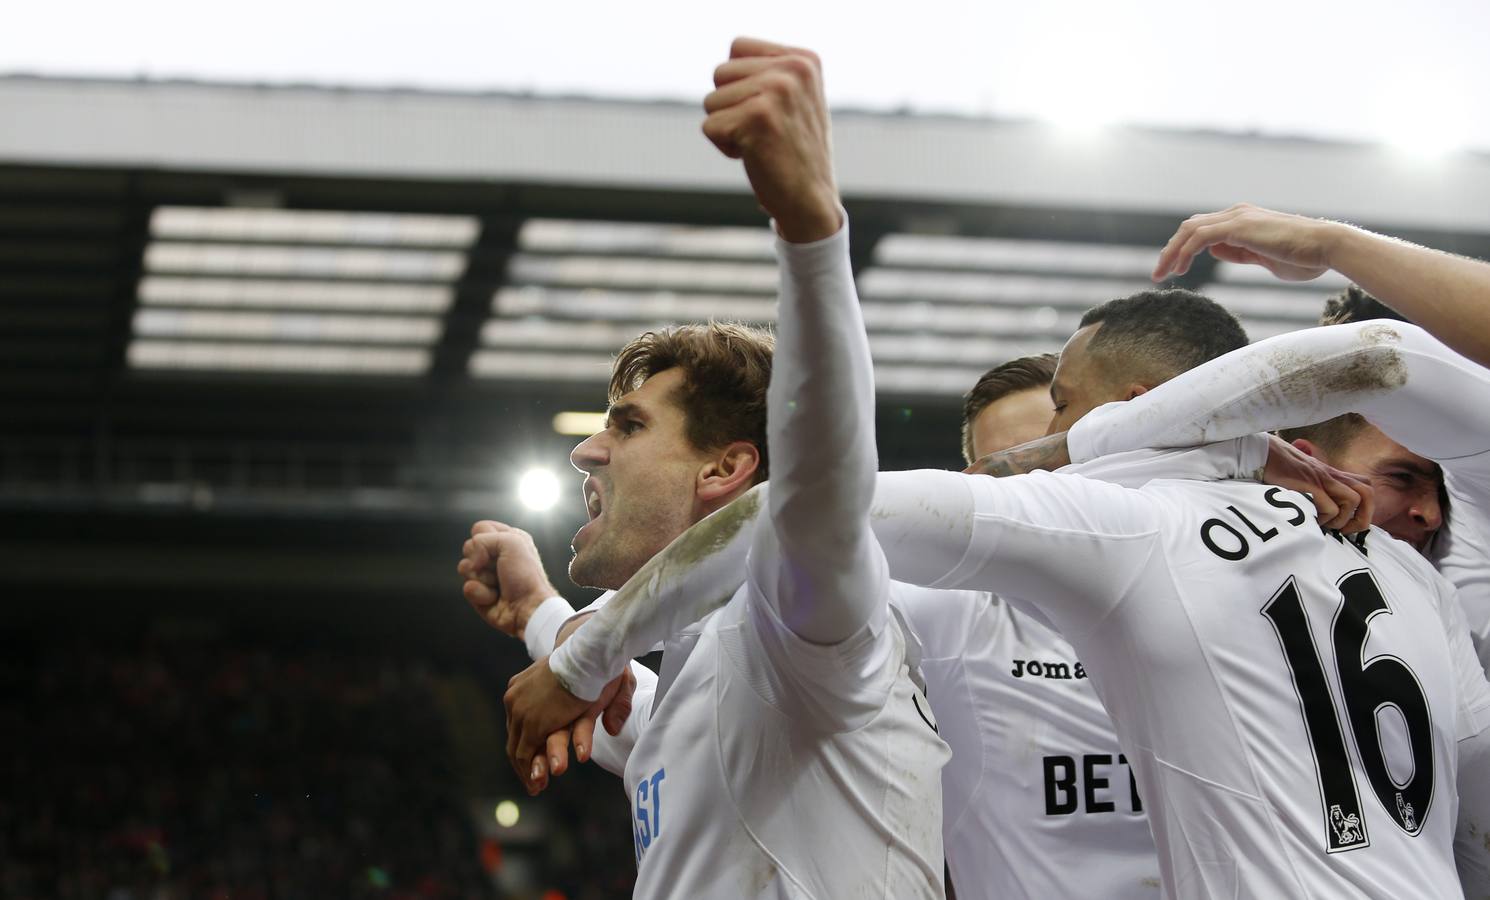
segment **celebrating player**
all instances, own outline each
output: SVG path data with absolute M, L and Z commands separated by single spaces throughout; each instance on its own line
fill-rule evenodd
M 1453 519 L 1432 550 L 1441 572 L 1455 585 L 1483 660 L 1490 666 L 1490 371 L 1457 353 L 1419 327 L 1402 321 L 1366 321 L 1283 334 L 1220 358 L 1131 405 L 1104 407 L 1072 429 L 1062 447 L 1046 448 L 1055 458 L 1085 459 L 1142 446 L 1182 446 L 1272 428 L 1314 427 L 1292 436 L 1309 439 L 1336 462 L 1368 469 L 1380 485 L 1377 521 L 1395 535 L 1423 549 L 1442 521 L 1432 467 L 1440 465 Z M 1244 207 L 1225 222 L 1250 222 L 1268 237 L 1270 259 L 1295 259 L 1326 223 Z M 1424 262 L 1441 263 L 1444 271 L 1426 283 L 1439 283 L 1483 265 L 1409 247 L 1410 274 L 1424 274 Z M 1366 299 L 1360 294 L 1335 305 L 1331 320 L 1350 319 Z M 1393 301 L 1398 308 L 1434 312 L 1434 305 L 1406 292 Z M 1373 263 L 1369 274 L 1391 287 L 1407 275 Z M 1192 218 L 1169 245 L 1194 228 Z M 1239 238 L 1231 231 L 1212 231 L 1210 236 Z M 1175 258 L 1168 248 L 1161 269 Z
M 612 673 L 597 681 L 587 675 L 587 661 L 612 649 L 601 637 L 611 622 L 625 622 L 646 640 L 671 639 L 651 710 L 629 753 L 624 778 L 633 803 L 638 859 L 637 895 L 651 897 L 813 896 L 941 897 L 940 770 L 949 755 L 907 664 L 906 637 L 886 606 L 890 583 L 868 519 L 875 469 L 872 372 L 849 264 L 847 234 L 834 185 L 817 60 L 807 52 L 742 38 L 716 72 L 717 89 L 707 100 L 706 134 L 727 153 L 742 159 L 758 201 L 775 218 L 783 275 L 777 360 L 767 393 L 767 440 L 736 439 L 714 453 L 709 419 L 729 416 L 727 405 L 690 407 L 688 397 L 738 373 L 692 370 L 647 348 L 658 340 L 644 336 L 618 358 L 607 428 L 575 449 L 572 460 L 585 472 L 592 519 L 574 538 L 573 578 L 600 587 L 618 587 L 670 539 L 702 517 L 702 534 L 738 532 L 758 495 L 735 499 L 763 470 L 767 443 L 775 488 L 754 527 L 747 584 L 704 623 L 685 631 L 696 617 L 640 608 L 619 596 L 509 688 L 509 751 L 520 773 L 541 784 L 545 733 L 531 729 L 525 697 L 561 682 L 572 690 L 570 720 L 615 689 Z M 725 332 L 718 348 L 724 370 L 740 362 L 727 356 L 742 335 Z

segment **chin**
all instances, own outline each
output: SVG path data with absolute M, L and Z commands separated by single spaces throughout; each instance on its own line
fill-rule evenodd
M 626 577 L 617 577 L 616 566 L 602 554 L 595 554 L 593 546 L 584 550 L 577 550 L 568 567 L 568 573 L 572 582 L 579 586 L 604 590 L 617 590 L 626 582 Z

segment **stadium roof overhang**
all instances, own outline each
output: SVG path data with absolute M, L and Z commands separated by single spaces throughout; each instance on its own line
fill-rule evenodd
M 33 509 L 122 508 L 469 517 L 507 502 L 500 466 L 561 457 L 573 439 L 552 432 L 556 411 L 599 408 L 607 353 L 644 327 L 714 316 L 769 323 L 774 282 L 768 233 L 739 172 L 698 134 L 699 111 L 688 105 L 462 94 L 18 78 L 0 79 L 0 350 L 6 361 L 0 392 L 0 426 L 8 435 L 0 471 L 6 505 Z M 843 113 L 834 118 L 837 159 L 882 395 L 881 458 L 887 466 L 946 465 L 956 460 L 957 396 L 983 368 L 1014 355 L 1056 349 L 1084 307 L 1144 285 L 1147 263 L 1182 215 L 1242 200 L 1344 218 L 1471 255 L 1490 255 L 1490 159 L 1471 154 L 1414 166 L 1379 147 L 1128 129 L 1077 140 L 1033 123 Z M 1329 285 L 1292 288 L 1206 265 L 1189 278 L 1234 307 L 1257 337 L 1309 323 Z

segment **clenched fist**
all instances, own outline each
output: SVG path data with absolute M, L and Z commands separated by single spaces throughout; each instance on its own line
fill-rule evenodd
M 729 60 L 716 68 L 714 75 L 715 90 L 705 98 L 704 134 L 726 155 L 741 160 L 759 204 L 775 221 L 780 236 L 789 242 L 806 243 L 832 236 L 841 226 L 840 204 L 832 166 L 830 129 L 819 58 L 810 51 L 742 37 L 732 43 Z
M 463 545 L 463 556 L 457 570 L 465 579 L 463 594 L 478 614 L 496 629 L 522 640 L 528 620 L 545 599 L 559 594 L 547 578 L 535 545 L 527 532 L 498 522 L 482 521 L 472 526 L 472 537 Z

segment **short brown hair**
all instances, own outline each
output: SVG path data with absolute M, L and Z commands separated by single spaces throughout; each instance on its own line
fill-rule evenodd
M 766 424 L 767 396 L 775 339 L 769 331 L 739 323 L 711 322 L 707 324 L 685 324 L 643 333 L 623 347 L 614 361 L 608 392 L 608 402 L 614 404 L 654 375 L 673 368 L 683 369 L 684 380 L 673 399 L 684 414 L 687 439 L 699 450 L 715 450 L 737 440 L 755 444 L 761 455 L 755 481 L 765 480 L 769 472 Z
M 1369 424 L 1364 417 L 1356 413 L 1347 413 L 1313 425 L 1279 430 L 1279 437 L 1290 442 L 1301 439 L 1308 440 L 1319 448 L 1325 457 L 1327 462 L 1342 453 L 1358 435 L 1363 427 Z
M 1015 359 L 989 369 L 964 396 L 962 429 L 961 433 L 963 456 L 970 465 L 973 461 L 972 422 L 991 404 L 1011 394 L 1030 389 L 1048 389 L 1053 380 L 1058 358 L 1057 354 L 1048 353 Z

